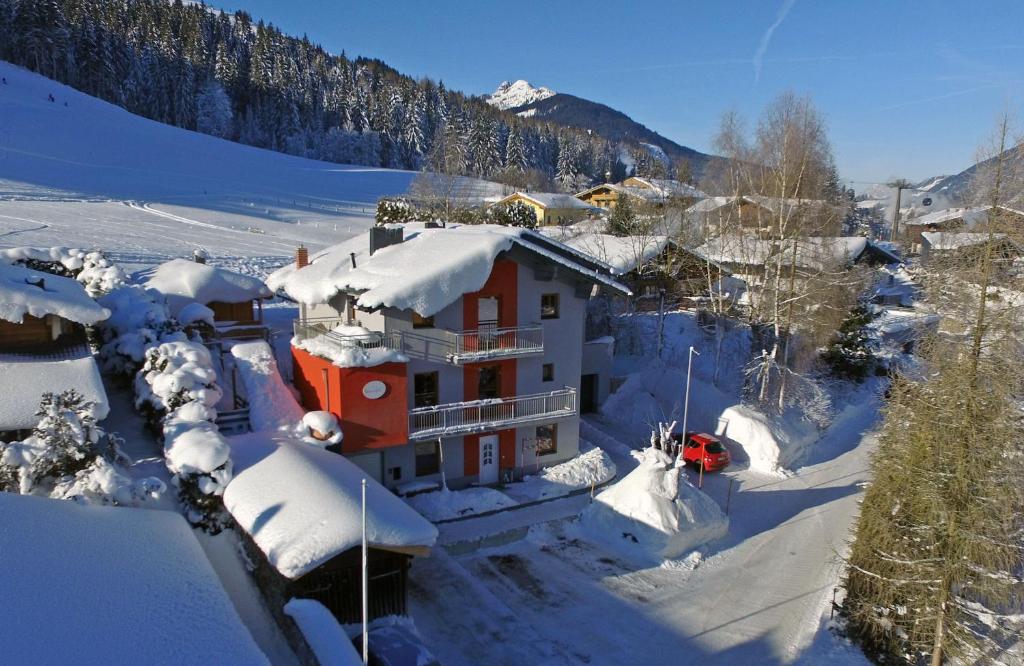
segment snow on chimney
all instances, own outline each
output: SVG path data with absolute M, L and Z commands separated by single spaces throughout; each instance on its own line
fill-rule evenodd
M 296 269 L 300 269 L 308 265 L 309 265 L 308 250 L 305 246 L 300 244 L 297 249 L 295 259 L 296 265 Z

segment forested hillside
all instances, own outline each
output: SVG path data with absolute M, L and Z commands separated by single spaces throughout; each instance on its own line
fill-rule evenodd
M 161 0 L 0 0 L 0 57 L 152 119 L 247 144 L 329 161 L 408 169 L 427 168 L 540 187 L 555 184 L 570 191 L 608 174 L 623 175 L 620 146 L 599 136 L 494 109 L 481 100 L 446 89 L 443 83 L 406 77 L 379 61 L 330 54 L 306 38 L 294 38 L 241 12 L 226 14 L 201 5 Z

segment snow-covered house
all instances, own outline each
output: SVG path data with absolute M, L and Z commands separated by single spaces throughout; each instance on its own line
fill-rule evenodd
M 82 285 L 74 279 L 53 275 L 17 265 L 0 263 L 0 372 L 5 386 L 10 387 L 0 404 L 0 437 L 9 441 L 35 426 L 37 419 L 35 415 L 43 394 L 75 388 L 89 401 L 94 402 L 97 419 L 103 419 L 108 413 L 107 399 L 96 363 L 87 344 L 84 327 L 106 319 L 110 313 L 87 295 Z
M 1005 233 L 934 231 L 925 231 L 920 234 L 920 256 L 923 261 L 947 258 L 968 259 L 973 255 L 975 259 L 981 258 L 981 253 L 991 243 L 992 257 L 998 265 L 1007 265 L 1024 254 L 1024 250 Z
M 198 663 L 269 664 L 248 632 L 187 522 L 176 512 L 116 507 L 86 506 L 72 502 L 0 492 L 0 550 L 4 573 L 0 580 L 3 601 L 0 610 L 5 662 L 23 664 L 179 664 Z
M 527 192 L 515 192 L 492 204 L 496 207 L 508 205 L 514 202 L 521 202 L 534 210 L 539 226 L 574 224 L 601 212 L 593 206 L 569 194 L 557 193 Z
M 267 282 L 301 303 L 292 346 L 295 383 L 307 409 L 329 411 L 339 418 L 344 435 L 341 451 L 388 487 L 446 478 L 449 484 L 495 483 L 529 468 L 563 461 L 578 454 L 579 405 L 593 403 L 594 379 L 583 377 L 581 364 L 587 302 L 595 286 L 628 295 L 607 265 L 538 233 L 520 228 L 480 225 L 439 228 L 409 225 L 392 229 L 378 228 L 316 254 L 305 267 L 301 261 L 276 271 Z
M 708 196 L 707 194 L 692 185 L 675 180 L 632 176 L 622 181 L 621 185 L 627 188 L 654 193 L 661 201 L 676 201 L 686 205 L 690 205 Z
M 686 207 L 706 197 L 705 193 L 690 185 L 672 180 L 634 177 L 630 177 L 620 183 L 602 183 L 577 193 L 576 197 L 587 204 L 604 209 L 614 209 L 622 197 L 630 197 L 634 203 L 643 204 L 660 205 L 672 202 L 681 207 Z
M 186 324 L 202 320 L 213 326 L 218 337 L 244 338 L 263 337 L 267 334 L 263 322 L 262 301 L 271 297 L 272 293 L 262 280 L 222 268 L 207 265 L 200 255 L 194 260 L 174 259 L 157 267 L 145 286 L 163 296 L 167 301 L 171 314 Z
M 974 233 L 982 231 L 991 219 L 998 227 L 997 231 L 1006 232 L 1012 230 L 1019 232 L 1024 231 L 1024 211 L 999 205 L 997 215 L 992 215 L 993 206 L 988 205 L 966 208 L 950 208 L 902 221 L 902 235 L 913 251 L 923 254 L 924 232 L 957 232 Z
M 721 226 L 726 228 L 731 234 L 740 229 L 765 237 L 771 236 L 773 227 L 781 214 L 788 220 L 794 220 L 803 215 L 820 215 L 823 209 L 828 209 L 829 203 L 819 200 L 770 197 L 759 195 L 744 195 L 742 196 L 715 196 L 699 200 L 685 211 L 685 223 L 689 228 L 698 229 L 708 228 L 714 231 Z M 837 228 L 839 218 L 838 214 L 835 218 Z
M 225 507 L 260 552 L 265 563 L 262 588 L 276 610 L 291 598 L 315 599 L 325 605 L 341 623 L 357 623 L 361 617 L 361 482 L 368 477 L 365 471 L 346 458 L 283 433 L 262 432 L 230 438 L 234 475 L 223 495 Z M 366 479 L 366 517 L 370 575 L 369 602 L 370 618 L 406 614 L 406 574 L 412 557 L 428 555 L 438 536 L 437 528 L 374 479 Z

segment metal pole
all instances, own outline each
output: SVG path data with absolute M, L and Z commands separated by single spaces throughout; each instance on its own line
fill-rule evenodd
M 362 649 L 363 663 L 368 665 L 368 553 L 366 527 L 366 480 L 364 477 L 361 482 L 362 502 L 362 620 Z
M 898 186 L 897 191 L 894 215 L 891 231 L 891 241 L 896 243 L 900 211 L 901 199 L 901 192 L 903 188 Z
M 725 508 L 725 513 L 728 517 L 730 508 L 731 500 L 731 494 L 734 482 L 734 478 L 730 478 L 728 487 L 726 507 Z
M 683 428 L 683 447 L 685 447 L 687 440 L 688 414 L 688 406 L 690 391 L 690 382 L 692 366 L 692 359 L 694 354 L 701 355 L 690 345 L 689 350 L 687 377 L 684 403 Z M 682 447 L 677 455 L 682 456 Z

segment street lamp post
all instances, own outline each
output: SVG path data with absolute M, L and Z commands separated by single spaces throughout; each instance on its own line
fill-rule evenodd
M 683 439 L 683 447 L 685 447 L 687 439 L 688 415 L 688 406 L 690 393 L 690 389 L 693 355 L 700 355 L 693 346 L 689 347 L 688 363 L 686 387 L 685 391 L 684 408 L 682 435 Z M 680 461 L 682 459 L 683 453 L 682 447 L 678 453 Z

